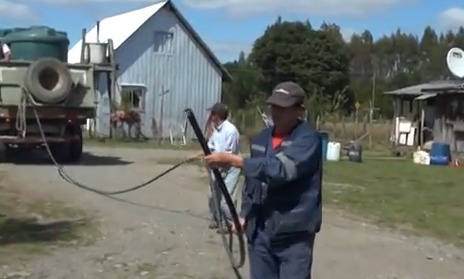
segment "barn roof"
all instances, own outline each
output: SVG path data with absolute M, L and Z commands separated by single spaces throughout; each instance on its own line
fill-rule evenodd
M 224 79 L 229 80 L 232 78 L 230 74 L 210 49 L 171 1 L 172 0 L 166 0 L 146 7 L 106 18 L 100 21 L 100 28 L 99 33 L 100 41 L 106 42 L 108 39 L 112 39 L 115 50 L 119 48 L 134 33 L 145 23 L 160 10 L 167 5 L 173 13 L 177 16 L 180 21 L 186 28 L 197 42 L 203 49 L 212 62 L 221 70 Z M 81 54 L 82 44 L 82 39 L 68 50 L 68 63 L 79 63 Z M 97 42 L 97 26 L 95 25 L 85 36 L 86 42 Z
M 464 89 L 462 81 L 448 80 L 442 80 L 438 81 L 434 81 L 427 83 L 420 84 L 398 89 L 396 90 L 386 92 L 383 94 L 392 95 L 402 95 L 417 96 L 422 95 L 426 92 L 440 93 L 444 93 L 447 91 L 463 91 Z

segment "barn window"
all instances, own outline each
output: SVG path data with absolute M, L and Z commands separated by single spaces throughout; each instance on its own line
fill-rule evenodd
M 129 86 L 121 85 L 122 89 L 120 94 L 121 98 L 121 103 L 122 109 L 127 110 L 134 110 L 144 111 L 145 107 L 145 96 L 146 88 L 143 86 Z
M 155 32 L 154 45 L 154 52 L 158 53 L 169 54 L 173 53 L 173 38 L 174 34 L 170 32 Z

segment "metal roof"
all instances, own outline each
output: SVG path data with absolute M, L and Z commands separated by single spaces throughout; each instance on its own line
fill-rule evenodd
M 391 95 L 404 95 L 417 96 L 422 95 L 426 92 L 445 93 L 445 91 L 464 91 L 464 84 L 462 81 L 448 80 L 442 80 L 438 81 L 432 81 L 432 82 L 415 85 L 387 92 L 384 92 L 384 94 Z
M 436 84 L 431 84 L 429 87 L 422 89 L 422 92 L 428 92 L 457 93 L 464 93 L 464 81 L 458 80 L 450 80 L 446 83 Z
M 99 38 L 101 42 L 105 42 L 109 39 L 113 40 L 115 51 L 134 33 L 145 23 L 160 10 L 167 5 L 170 9 L 179 19 L 182 24 L 187 28 L 194 38 L 204 50 L 208 56 L 221 71 L 224 79 L 230 80 L 232 77 L 217 58 L 211 50 L 195 31 L 170 0 L 166 0 L 146 7 L 106 18 L 100 21 Z M 82 44 L 82 39 L 68 50 L 68 63 L 80 63 Z M 97 42 L 97 24 L 85 35 L 85 42 Z

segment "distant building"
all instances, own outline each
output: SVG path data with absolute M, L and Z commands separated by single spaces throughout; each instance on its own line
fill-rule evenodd
M 206 117 L 206 109 L 214 103 L 221 100 L 222 79 L 230 79 L 230 76 L 216 57 L 171 1 L 168 0 L 140 9 L 106 18 L 100 21 L 99 30 L 99 40 L 105 42 L 109 39 L 113 39 L 115 51 L 115 59 L 119 65 L 118 76 L 118 88 L 114 94 L 114 100 L 120 101 L 122 95 L 129 96 L 133 106 L 138 107 L 142 112 L 142 131 L 145 136 L 154 137 L 153 126 L 162 127 L 160 132 L 163 137 L 167 137 L 171 134 L 178 134 L 185 123 L 185 117 L 183 110 L 188 107 L 193 109 L 201 125 L 205 125 Z M 111 105 L 105 83 L 101 77 L 98 95 L 98 106 L 96 119 L 97 133 L 103 135 L 108 135 L 110 130 L 110 109 Z M 68 63 L 80 63 L 82 41 L 78 41 L 68 52 Z M 97 42 L 97 36 L 96 24 L 86 35 L 85 42 Z M 165 94 L 161 103 L 163 91 Z

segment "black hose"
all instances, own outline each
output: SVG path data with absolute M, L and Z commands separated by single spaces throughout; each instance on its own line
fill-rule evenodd
M 220 190 L 230 212 L 235 228 L 238 240 L 239 248 L 239 253 L 240 255 L 238 261 L 234 257 L 231 243 L 227 243 L 224 232 L 222 236 L 224 246 L 231 262 L 231 264 L 237 276 L 239 276 L 237 269 L 243 266 L 245 261 L 245 243 L 243 235 L 243 229 L 240 223 L 238 215 L 234 204 L 225 184 L 221 174 L 217 168 L 213 168 L 212 171 L 215 178 L 215 186 L 219 187 Z M 194 132 L 205 155 L 210 155 L 211 153 L 210 149 L 208 148 L 206 140 L 197 121 L 192 109 L 189 108 L 185 110 L 187 117 Z M 220 205 L 213 190 L 213 197 L 216 206 L 215 206 L 220 216 L 219 225 L 221 225 L 224 218 L 221 214 L 221 210 L 218 209 Z M 233 234 L 231 231 L 229 235 L 231 241 L 233 238 Z
M 180 162 L 161 173 L 143 183 L 130 187 L 126 189 L 115 191 L 105 191 L 99 190 L 93 187 L 85 185 L 75 180 L 69 175 L 65 171 L 62 165 L 58 163 L 51 150 L 47 140 L 39 117 L 36 110 L 35 106 L 32 106 L 35 119 L 39 129 L 40 134 L 46 150 L 50 159 L 53 163 L 57 169 L 58 173 L 65 181 L 69 183 L 85 190 L 93 192 L 104 196 L 117 195 L 130 192 L 135 191 L 148 186 L 152 183 L 166 175 L 184 164 L 194 160 L 197 158 L 189 158 Z

